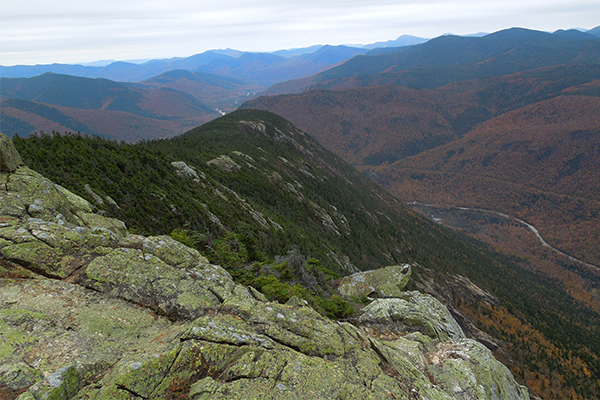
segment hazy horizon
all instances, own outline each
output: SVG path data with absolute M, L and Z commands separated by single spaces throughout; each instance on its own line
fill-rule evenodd
M 367 44 L 395 39 L 404 34 L 426 38 L 433 38 L 450 32 L 459 35 L 496 31 L 516 27 L 552 32 L 561 29 L 581 28 L 587 30 L 600 24 L 600 8 L 595 0 L 577 0 L 568 4 L 558 1 L 529 0 L 498 2 L 485 2 L 469 0 L 435 0 L 425 3 L 409 0 L 375 0 L 370 2 L 330 0 L 310 1 L 255 0 L 251 3 L 243 0 L 225 0 L 218 5 L 204 1 L 177 0 L 166 3 L 158 0 L 89 2 L 25 0 L 17 2 L 0 2 L 0 64 L 5 66 L 62 63 L 89 63 L 101 60 L 131 60 L 185 57 L 208 50 L 229 48 L 253 52 L 266 52 L 317 45 Z

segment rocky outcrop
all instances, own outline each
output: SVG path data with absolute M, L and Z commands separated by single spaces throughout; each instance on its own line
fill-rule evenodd
M 240 170 L 242 167 L 227 155 L 221 155 L 216 158 L 207 162 L 207 164 L 215 166 L 224 172 L 232 172 Z
M 195 182 L 200 183 L 200 177 L 205 178 L 204 174 L 201 171 L 200 174 L 196 170 L 192 168 L 182 161 L 177 161 L 170 164 L 177 170 L 177 174 L 182 177 L 187 178 L 192 178 Z
M 201 254 L 165 236 L 150 237 L 128 234 L 122 222 L 94 214 L 89 203 L 26 167 L 16 165 L 0 173 L 0 399 L 251 399 L 527 399 L 527 393 L 485 347 L 449 329 L 442 309 L 420 310 L 421 328 L 402 329 L 394 312 L 387 310 L 388 318 L 375 312 L 378 302 L 367 307 L 357 325 L 326 319 L 297 298 L 287 304 L 269 303 L 258 291 L 235 283 L 227 271 L 208 262 Z M 413 292 L 402 294 L 425 304 L 434 303 Z M 397 324 L 389 333 L 376 324 L 385 324 L 385 317 Z
M 24 165 L 19 154 L 14 147 L 12 143 L 8 137 L 4 134 L 0 132 L 0 172 L 12 172 L 16 170 L 19 166 Z
M 444 305 L 432 296 L 414 291 L 402 293 L 399 298 L 377 299 L 364 308 L 358 320 L 362 326 L 373 328 L 380 332 L 395 334 L 402 334 L 417 331 L 439 341 L 466 338 L 461 328 Z
M 407 284 L 411 274 L 411 267 L 408 263 L 403 265 L 391 266 L 385 268 L 369 271 L 359 272 L 343 278 L 338 287 L 340 294 L 349 298 L 359 298 L 365 296 L 380 298 L 399 297 L 402 295 L 402 290 Z

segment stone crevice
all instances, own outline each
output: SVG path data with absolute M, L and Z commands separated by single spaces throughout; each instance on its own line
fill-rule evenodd
M 66 277 L 63 279 L 67 282 L 71 283 L 75 283 L 79 281 L 80 276 L 84 273 L 88 266 L 94 259 L 98 257 L 99 256 L 94 256 L 90 257 L 87 257 L 80 267 L 78 267 Z
M 45 244 L 50 247 L 56 249 L 61 247 L 59 247 L 54 245 L 50 242 L 41 237 L 35 233 L 34 234 L 35 229 L 33 228 L 28 228 L 27 230 L 29 234 L 39 241 Z
M 12 173 L 8 172 L 10 173 L 6 173 L 6 182 L 2 185 L 4 190 L 4 192 L 8 193 L 8 185 L 11 179 Z
M 156 390 L 160 387 L 165 378 L 171 374 L 173 367 L 177 361 L 182 351 L 182 346 L 178 346 L 180 347 L 177 350 L 176 355 L 174 356 L 172 361 L 164 375 L 161 380 L 157 383 L 153 389 L 152 388 L 151 395 L 147 398 L 156 398 L 160 397 L 160 393 L 155 394 Z
M 375 344 L 373 339 L 369 337 L 370 348 L 373 350 L 380 359 L 380 365 L 387 364 L 389 364 L 389 361 L 381 351 Z
M 212 293 L 218 300 L 221 304 L 224 303 L 224 299 L 223 298 L 219 293 L 209 286 L 203 286 L 204 288 L 205 289 Z
M 231 341 L 221 340 L 214 340 L 203 338 L 198 338 L 191 336 L 192 337 L 182 338 L 179 339 L 181 343 L 198 341 L 215 344 L 221 345 L 225 345 L 239 348 L 250 347 L 254 347 L 254 346 L 243 343 L 232 343 Z
M 273 389 L 275 388 L 276 384 L 282 380 L 282 376 L 283 372 L 285 369 L 289 364 L 288 360 L 287 362 L 286 360 L 285 362 L 281 368 L 280 368 L 274 381 L 272 388 Z
M 126 387 L 122 385 L 118 385 L 117 383 L 116 387 L 120 390 L 124 391 L 128 393 L 136 398 L 147 400 L 151 397 L 144 397 Z
M 46 278 L 60 280 L 60 276 L 47 272 L 40 268 L 35 268 L 35 264 L 28 262 L 15 258 L 10 257 L 2 256 L 8 261 L 25 269 L 29 271 L 42 276 Z
M 270 339 L 274 342 L 283 346 L 287 348 L 290 348 L 300 353 L 311 356 L 309 355 L 311 354 L 307 354 L 300 349 L 299 347 L 289 343 L 287 343 L 273 336 L 268 334 L 262 330 L 261 334 L 262 334 Z

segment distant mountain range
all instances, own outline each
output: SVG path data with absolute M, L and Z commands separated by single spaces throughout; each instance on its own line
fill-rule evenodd
M 441 36 L 420 45 L 387 49 L 375 49 L 361 56 L 353 58 L 340 66 L 304 79 L 280 83 L 269 88 L 264 94 L 274 94 L 297 93 L 313 89 L 332 89 L 367 86 L 394 85 L 427 88 L 439 87 L 452 82 L 497 76 L 552 65 L 597 63 L 600 59 L 600 37 L 574 30 L 566 31 L 557 31 L 553 34 L 519 28 L 513 28 L 480 37 Z
M 404 35 L 393 41 L 382 42 L 360 48 L 345 46 L 319 46 L 268 53 L 248 53 L 230 49 L 209 51 L 189 57 L 166 60 L 152 60 L 141 64 L 114 62 L 106 66 L 50 65 L 0 67 L 0 80 L 3 112 L 0 116 L 1 129 L 10 136 L 17 134 L 24 136 L 39 130 L 74 131 L 128 141 L 177 135 L 192 127 L 235 109 L 245 101 L 261 94 L 299 93 L 311 89 L 335 89 L 366 86 L 399 85 L 414 87 L 438 87 L 454 81 L 495 76 L 548 65 L 593 62 L 598 53 L 598 41 L 594 40 L 596 31 L 558 31 L 553 34 L 521 29 L 512 29 L 480 37 L 445 36 L 430 40 Z M 92 79 L 74 79 L 68 75 L 84 78 L 112 79 L 113 83 Z M 48 72 L 55 74 L 42 78 L 38 75 Z
M 30 66 L 22 65 L 6 67 L 0 65 L 0 76 L 7 78 L 19 77 L 25 78 L 39 75 L 48 72 L 92 78 L 104 78 L 116 81 L 127 82 L 139 82 L 173 70 L 183 70 L 216 74 L 226 77 L 249 80 L 262 86 L 267 87 L 277 82 L 298 78 L 316 73 L 328 66 L 344 61 L 356 55 L 366 53 L 367 49 L 344 46 L 331 46 L 327 45 L 293 51 L 284 51 L 272 53 L 254 53 L 231 50 L 224 51 L 212 50 L 185 58 L 177 58 L 162 60 L 153 60 L 140 64 L 116 61 L 104 66 L 89 66 L 65 64 L 37 65 Z
M 25 136 L 37 131 L 75 131 L 120 140 L 132 141 L 176 135 L 235 109 L 247 99 L 276 82 L 310 75 L 336 65 L 368 50 L 342 46 L 320 46 L 316 51 L 299 55 L 286 57 L 272 54 L 211 51 L 183 59 L 152 61 L 140 65 L 129 63 L 117 62 L 104 67 L 90 67 L 67 65 L 3 67 L 1 72 L 4 77 L 0 79 L 2 110 L 0 117 L 0 128 L 10 136 L 17 134 Z M 26 78 L 7 78 L 10 74 L 28 76 L 43 72 L 43 74 Z M 135 82 L 117 82 L 114 80 Z
M 168 88 L 139 88 L 105 79 L 92 79 L 49 73 L 31 78 L 1 79 L 2 90 L 0 123 L 2 130 L 10 135 L 18 134 L 24 137 L 35 131 L 80 132 L 120 140 L 133 141 L 141 139 L 140 130 L 144 130 L 146 139 L 171 136 L 175 133 L 190 128 L 219 116 L 219 112 L 209 108 L 191 95 Z
M 0 77 L 11 78 L 22 78 L 31 77 L 48 72 L 93 78 L 104 78 L 119 81 L 135 82 L 151 78 L 168 71 L 182 69 L 190 71 L 200 70 L 206 72 L 218 66 L 210 66 L 213 62 L 218 65 L 231 64 L 235 67 L 245 66 L 248 71 L 252 69 L 246 62 L 261 59 L 269 63 L 277 64 L 279 68 L 285 69 L 286 59 L 298 58 L 289 62 L 290 66 L 297 69 L 314 69 L 313 73 L 319 70 L 318 65 L 315 69 L 307 65 L 311 58 L 319 59 L 316 63 L 324 61 L 328 64 L 334 64 L 371 49 L 412 45 L 425 42 L 429 39 L 408 35 L 401 35 L 397 39 L 365 45 L 350 45 L 340 46 L 316 45 L 303 48 L 280 50 L 268 53 L 252 53 L 231 49 L 213 50 L 183 58 L 179 57 L 168 59 L 155 59 L 142 62 L 130 61 L 117 61 L 111 60 L 77 64 L 61 64 L 0 66 Z M 249 55 L 255 55 L 250 58 L 242 58 Z M 293 79 L 295 77 L 288 77 L 284 80 Z M 337 48 L 333 53 L 331 48 Z
M 440 37 L 423 44 L 385 54 L 375 53 L 354 57 L 342 65 L 304 79 L 275 85 L 262 94 L 285 91 L 282 96 L 264 96 L 246 103 L 243 107 L 265 109 L 286 117 L 355 165 L 375 165 L 398 160 L 458 139 L 479 123 L 510 110 L 553 97 L 570 87 L 593 84 L 599 77 L 600 59 L 600 40 L 581 32 L 558 32 L 551 34 L 521 29 L 510 29 L 479 38 L 467 38 L 451 36 Z M 583 38 L 573 40 L 570 35 Z

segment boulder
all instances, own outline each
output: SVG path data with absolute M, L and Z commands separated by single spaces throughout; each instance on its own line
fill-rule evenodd
M 403 293 L 402 298 L 377 299 L 363 309 L 358 321 L 363 326 L 375 329 L 380 332 L 393 333 L 419 332 L 437 341 L 442 341 L 450 339 L 460 339 L 465 338 L 463 331 L 445 306 L 432 296 L 415 291 Z
M 14 172 L 18 167 L 23 165 L 23 163 L 19 153 L 15 148 L 11 140 L 4 134 L 0 132 L 0 172 Z
M 211 165 L 215 166 L 224 172 L 234 172 L 240 170 L 242 167 L 227 155 L 221 155 L 216 158 L 207 162 L 207 165 Z
M 103 205 L 104 203 L 104 201 L 102 197 L 95 192 L 93 190 L 90 186 L 89 184 L 85 184 L 84 189 L 84 190 L 88 196 L 89 195 L 93 200 L 93 201 L 99 205 Z
M 468 399 L 513 400 L 527 398 L 527 391 L 521 386 L 517 384 L 507 367 L 495 359 L 490 350 L 480 343 L 471 339 L 463 339 L 447 342 L 441 342 L 436 345 L 435 351 L 428 353 L 428 369 L 435 384 L 454 398 L 467 400 Z
M 197 171 L 192 168 L 182 161 L 178 161 L 170 163 L 177 171 L 178 175 L 184 178 L 190 178 L 199 183 L 200 177 Z M 200 172 L 202 178 L 205 178 L 204 174 Z
M 400 297 L 402 294 L 402 290 L 407 284 L 411 274 L 411 267 L 408 263 L 402 265 L 390 266 L 383 268 L 369 271 L 359 272 L 343 278 L 339 284 L 338 291 L 342 296 L 349 298 L 355 297 L 358 298 L 366 296 L 380 298 Z

